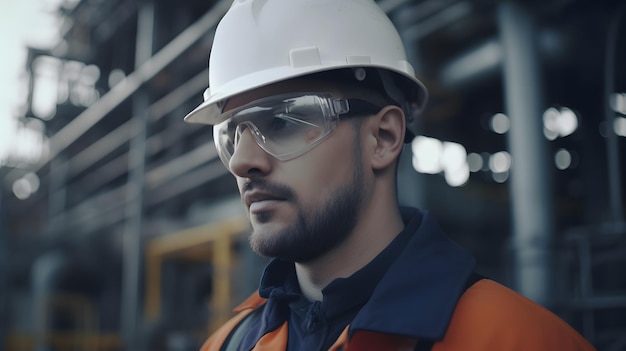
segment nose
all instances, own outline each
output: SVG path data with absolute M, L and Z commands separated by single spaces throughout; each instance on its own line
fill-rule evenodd
M 271 168 L 271 164 L 270 155 L 265 152 L 257 143 L 249 127 L 244 129 L 240 134 L 233 154 L 229 162 L 229 170 L 236 176 L 246 178 L 256 177 L 267 174 Z

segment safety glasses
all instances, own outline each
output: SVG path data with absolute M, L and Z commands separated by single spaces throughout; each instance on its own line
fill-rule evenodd
M 320 143 L 334 131 L 339 121 L 339 117 L 374 114 L 381 108 L 362 99 L 338 98 L 326 93 L 298 93 L 273 96 L 260 99 L 225 113 L 219 118 L 224 121 L 214 126 L 214 140 L 221 160 L 229 169 L 229 162 L 237 147 L 240 139 L 244 132 L 248 129 L 256 142 L 264 151 L 281 161 L 287 161 L 302 155 L 310 150 Z

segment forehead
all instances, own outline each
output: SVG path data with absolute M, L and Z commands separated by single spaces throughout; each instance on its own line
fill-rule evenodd
M 228 100 L 223 110 L 225 112 L 259 99 L 271 96 L 288 93 L 297 92 L 319 92 L 330 93 L 335 96 L 339 97 L 342 96 L 341 91 L 334 84 L 325 81 L 304 79 L 292 79 L 294 80 L 283 81 L 255 89 L 236 95 Z

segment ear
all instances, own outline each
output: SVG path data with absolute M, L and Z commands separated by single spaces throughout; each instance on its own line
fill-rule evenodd
M 375 143 L 371 160 L 371 164 L 374 170 L 381 170 L 387 168 L 395 162 L 401 152 L 404 142 L 406 122 L 403 110 L 397 106 L 389 105 L 379 111 L 373 118 L 370 131 Z

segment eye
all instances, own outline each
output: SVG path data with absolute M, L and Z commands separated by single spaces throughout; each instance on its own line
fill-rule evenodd
M 238 128 L 237 124 L 231 121 L 227 124 L 226 128 L 224 128 L 220 134 L 220 138 L 221 138 L 228 143 L 233 144 L 231 145 L 236 145 L 238 140 Z
M 285 115 L 279 115 L 281 116 L 276 116 L 268 123 L 269 125 L 267 126 L 272 133 L 280 132 L 295 126 L 297 125 L 296 120 L 292 118 Z

